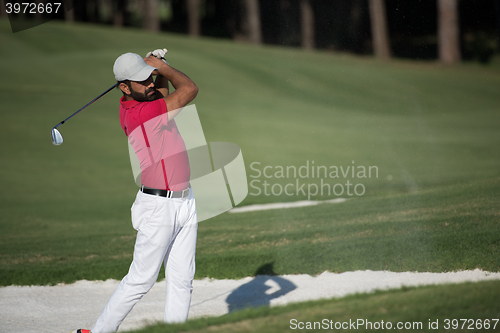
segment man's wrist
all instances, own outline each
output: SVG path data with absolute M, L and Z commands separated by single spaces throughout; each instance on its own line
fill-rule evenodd
M 168 72 L 171 67 L 168 64 L 164 63 L 158 68 L 159 75 L 160 75 L 168 79 Z

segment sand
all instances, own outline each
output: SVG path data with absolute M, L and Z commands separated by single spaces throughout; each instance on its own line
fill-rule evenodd
M 406 272 L 398 273 L 386 271 L 359 271 L 336 274 L 327 272 L 315 277 L 307 275 L 262 276 L 250 277 L 238 280 L 195 280 L 189 319 L 208 316 L 219 316 L 244 307 L 266 305 L 273 306 L 324 298 L 342 297 L 350 294 L 369 292 L 411 286 L 500 279 L 500 273 L 491 273 L 477 270 L 443 273 L 426 273 Z M 91 328 L 119 281 L 108 280 L 106 281 L 79 281 L 73 284 L 62 284 L 54 286 L 11 286 L 0 288 L 0 332 L 31 333 L 52 332 L 63 332 L 68 333 L 75 328 Z M 157 283 L 151 290 L 135 307 L 122 324 L 119 331 L 124 331 L 138 328 L 163 320 L 163 305 L 165 297 L 165 281 Z

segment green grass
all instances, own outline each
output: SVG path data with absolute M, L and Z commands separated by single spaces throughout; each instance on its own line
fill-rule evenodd
M 184 324 L 178 325 L 157 324 L 134 332 L 139 333 L 214 332 L 226 333 L 235 332 L 252 332 L 267 333 L 295 331 L 324 331 L 332 325 L 331 331 L 374 331 L 370 327 L 381 329 L 382 321 L 385 329 L 390 328 L 394 331 L 425 332 L 441 332 L 458 331 L 469 332 L 484 327 L 483 332 L 498 331 L 500 311 L 498 300 L 500 293 L 500 281 L 491 281 L 453 285 L 406 288 L 384 292 L 380 291 L 368 294 L 353 295 L 344 298 L 307 302 L 272 308 L 267 307 L 248 309 L 215 318 L 206 318 L 191 320 Z M 335 324 L 344 325 L 348 329 L 336 329 Z M 398 322 L 404 328 L 406 324 L 408 329 L 397 329 Z M 430 322 L 436 329 L 429 329 Z M 316 321 L 316 329 L 305 329 L 309 327 L 314 327 Z M 350 326 L 352 322 L 361 326 Z M 474 320 L 465 322 L 459 319 Z M 490 326 L 478 326 L 485 323 Z
M 199 224 L 196 277 L 237 278 L 254 274 L 262 266 L 273 261 L 275 274 L 337 272 L 362 269 L 404 271 L 445 271 L 479 268 L 491 271 L 500 270 L 499 228 L 500 134 L 500 70 L 496 63 L 489 67 L 472 64 L 445 68 L 436 63 L 398 61 L 383 64 L 373 59 L 323 52 L 306 52 L 296 49 L 263 46 L 259 47 L 212 39 L 194 39 L 172 34 L 152 34 L 141 31 L 51 23 L 12 35 L 6 21 L 0 21 L 0 108 L 1 172 L 0 207 L 0 285 L 52 284 L 87 279 L 123 278 L 131 261 L 135 234 L 131 226 L 129 210 L 137 190 L 132 178 L 125 138 L 118 121 L 118 90 L 110 93 L 60 128 L 66 142 L 57 148 L 50 144 L 49 129 L 113 84 L 112 64 L 118 55 L 130 51 L 144 54 L 152 48 L 167 47 L 169 63 L 192 77 L 201 90 L 195 101 L 208 142 L 231 141 L 241 146 L 250 182 L 254 179 L 284 186 L 297 180 L 289 178 L 251 178 L 257 174 L 249 165 L 260 161 L 260 171 L 266 166 L 300 166 L 313 162 L 318 166 L 378 166 L 378 178 L 327 178 L 325 183 L 363 183 L 367 193 L 342 204 L 238 214 L 227 213 Z M 307 199 L 307 195 L 256 195 L 253 189 L 242 205 Z M 297 179 L 304 184 L 320 184 L 320 178 Z M 325 194 L 311 197 L 322 200 L 336 197 Z
M 201 230 L 198 259 L 203 264 L 198 269 L 199 276 L 234 278 L 251 275 L 264 263 L 274 262 L 275 272 L 279 274 L 292 274 L 297 273 L 318 274 L 326 270 L 339 272 L 363 269 L 401 271 L 429 271 L 438 272 L 479 268 L 490 271 L 497 271 L 500 266 L 498 208 L 494 194 L 500 184 L 498 180 L 489 183 L 481 182 L 446 187 L 414 194 L 399 195 L 390 197 L 358 199 L 337 205 L 325 204 L 310 208 L 296 208 L 285 211 L 275 211 L 235 214 L 218 218 L 217 223 L 208 221 Z M 475 191 L 480 186 L 481 194 Z M 468 198 L 473 193 L 477 198 Z M 398 207 L 393 210 L 387 210 L 391 207 Z

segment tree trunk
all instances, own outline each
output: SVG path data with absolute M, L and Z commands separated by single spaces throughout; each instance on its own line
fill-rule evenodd
M 498 42 L 500 46 L 500 0 L 499 2 L 498 0 L 494 2 L 495 4 L 496 19 L 497 27 L 497 32 Z
M 244 4 L 244 12 L 245 12 L 243 20 L 244 20 L 243 25 L 245 33 L 248 39 L 252 43 L 257 44 L 261 44 L 262 42 L 261 28 L 260 19 L 259 0 L 243 0 Z
M 363 17 L 362 19 L 363 10 L 361 0 L 353 0 L 351 9 L 350 18 L 350 22 L 349 33 L 351 37 L 350 49 L 356 53 L 363 53 L 364 49 L 362 34 L 362 25 Z
M 371 24 L 372 36 L 374 52 L 377 57 L 381 59 L 386 60 L 390 59 L 391 55 L 388 32 L 386 15 L 385 4 L 384 0 L 369 0 L 369 4 Z
M 99 0 L 95 0 L 94 2 L 93 13 L 94 21 L 97 22 L 101 23 L 102 4 L 103 3 Z
M 301 18 L 301 43 L 303 48 L 309 50 L 314 49 L 315 45 L 315 33 L 314 26 L 315 22 L 313 9 L 311 4 L 311 0 L 301 0 L 300 4 Z
M 101 15 L 102 17 L 103 22 L 107 24 L 108 23 L 112 22 L 113 20 L 114 15 L 113 6 L 112 0 L 101 0 L 101 5 L 100 5 L 102 13 Z
M 195 37 L 200 36 L 200 0 L 188 0 L 187 3 L 188 19 L 189 25 L 188 27 L 189 31 L 189 35 Z
M 112 2 L 116 3 L 116 7 L 114 8 L 113 21 L 113 25 L 116 27 L 120 27 L 124 26 L 126 8 L 127 6 L 127 1 L 125 0 L 118 0 Z
M 33 17 L 35 21 L 39 21 L 42 20 L 42 13 L 40 13 L 37 9 L 35 13 L 33 16 Z M 42 2 L 40 1 L 31 1 L 35 3 L 37 7 L 35 8 L 38 8 L 38 5 Z
M 154 31 L 160 31 L 160 22 L 158 13 L 159 7 L 159 0 L 143 0 L 143 14 L 144 12 L 143 19 L 144 19 L 143 24 L 143 28 L 147 30 Z
M 65 7 L 63 8 L 64 12 L 64 18 L 66 23 L 72 23 L 75 21 L 74 14 L 75 10 L 74 9 L 74 3 L 70 8 L 72 9 L 68 10 L 69 9 Z
M 0 7 L 1 5 L 0 12 L 0 17 L 5 18 L 9 17 L 8 16 L 6 12 L 5 3 L 5 1 L 4 0 L 0 0 Z
M 86 17 L 86 21 L 91 22 L 100 22 L 100 2 L 97 0 L 86 0 L 88 1 L 83 1 L 83 6 L 85 11 Z
M 461 61 L 459 36 L 458 17 L 458 7 L 457 0 L 438 0 L 438 38 L 439 58 L 442 63 L 447 64 L 453 64 Z

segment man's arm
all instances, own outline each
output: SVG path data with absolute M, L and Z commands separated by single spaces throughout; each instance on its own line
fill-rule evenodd
M 151 56 L 143 59 L 147 62 L 146 63 L 158 69 L 158 77 L 162 77 L 166 81 L 170 81 L 175 90 L 173 93 L 168 94 L 168 89 L 166 96 L 163 91 L 159 90 L 163 94 L 167 109 L 168 121 L 174 117 L 179 113 L 181 109 L 195 98 L 198 92 L 198 88 L 191 79 L 181 72 L 173 68 L 166 64 L 161 60 L 153 56 Z
M 161 94 L 162 98 L 164 98 L 169 95 L 169 88 L 168 79 L 161 75 L 157 75 L 156 78 L 155 83 L 155 87 L 160 94 Z

